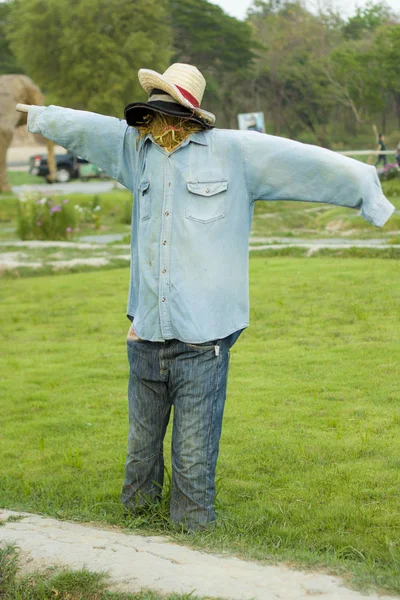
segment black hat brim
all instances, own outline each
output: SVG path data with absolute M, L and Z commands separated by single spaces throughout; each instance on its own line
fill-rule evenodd
M 144 103 L 138 102 L 127 105 L 124 110 L 125 118 L 128 124 L 135 127 L 143 124 L 145 115 L 158 113 L 172 116 L 187 119 L 200 125 L 204 128 L 212 128 L 212 126 L 207 123 L 195 114 L 189 109 L 177 103 L 172 103 L 160 101 L 155 101 Z

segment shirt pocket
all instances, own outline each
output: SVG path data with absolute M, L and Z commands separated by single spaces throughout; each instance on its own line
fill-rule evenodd
M 223 181 L 201 182 L 188 182 L 187 187 L 189 192 L 185 212 L 186 218 L 203 223 L 207 223 L 226 217 L 226 212 L 228 181 Z
M 143 221 L 149 219 L 151 214 L 151 200 L 150 185 L 148 181 L 141 181 L 138 186 L 139 196 L 139 210 L 140 220 Z

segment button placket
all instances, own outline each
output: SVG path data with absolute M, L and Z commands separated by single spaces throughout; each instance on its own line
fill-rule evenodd
M 164 339 L 168 339 L 172 335 L 169 299 L 169 292 L 170 284 L 169 280 L 171 253 L 170 245 L 171 239 L 172 220 L 170 217 L 172 208 L 172 192 L 173 188 L 172 181 L 172 167 L 169 154 L 166 158 L 164 172 L 164 193 L 162 207 L 162 213 L 160 238 L 161 242 L 160 247 L 160 265 L 159 288 L 159 305 L 160 323 L 162 334 Z

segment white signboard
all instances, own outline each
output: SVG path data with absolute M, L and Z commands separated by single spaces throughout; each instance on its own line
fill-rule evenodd
M 238 124 L 240 130 L 257 131 L 261 133 L 265 133 L 264 116 L 264 112 L 256 112 L 252 113 L 244 113 L 238 115 Z

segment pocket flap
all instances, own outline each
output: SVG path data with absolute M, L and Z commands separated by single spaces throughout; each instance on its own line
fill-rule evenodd
M 139 184 L 138 188 L 142 193 L 146 191 L 149 187 L 149 182 L 147 181 L 141 181 Z
M 228 185 L 228 181 L 220 181 L 216 182 L 195 182 L 197 183 L 188 182 L 187 185 L 189 191 L 195 194 L 208 197 L 212 196 L 227 190 Z

